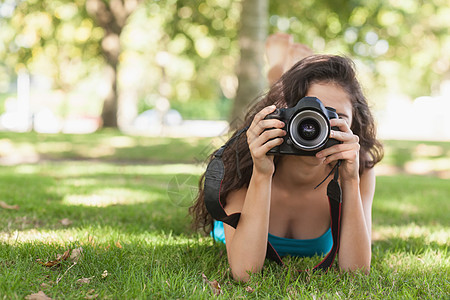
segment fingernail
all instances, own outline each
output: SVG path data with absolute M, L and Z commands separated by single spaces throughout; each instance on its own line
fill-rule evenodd
M 333 137 L 334 136 L 334 132 L 332 131 L 330 131 L 330 137 Z

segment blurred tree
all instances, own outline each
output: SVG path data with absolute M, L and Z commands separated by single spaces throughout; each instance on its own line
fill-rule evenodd
M 141 0 L 112 0 L 108 1 L 96 0 L 86 0 L 86 8 L 88 13 L 94 19 L 95 23 L 103 29 L 104 33 L 101 43 L 101 51 L 108 66 L 107 77 L 110 86 L 110 90 L 104 102 L 102 113 L 103 127 L 118 127 L 118 99 L 117 76 L 118 67 L 121 50 L 120 36 L 129 16 L 135 11 L 138 5 Z
M 129 90 L 137 90 L 147 110 L 162 93 L 172 102 L 187 106 L 191 100 L 212 101 L 222 98 L 226 104 L 235 98 L 235 107 L 230 120 L 234 120 L 239 111 L 243 111 L 250 101 L 262 91 L 265 80 L 261 74 L 262 44 L 256 44 L 266 35 L 257 36 L 255 24 L 262 27 L 269 20 L 269 32 L 281 31 L 293 34 L 296 41 L 307 44 L 317 52 L 349 54 L 359 63 L 359 70 L 367 89 L 379 95 L 383 87 L 415 97 L 433 92 L 442 78 L 449 75 L 450 65 L 450 0 L 434 0 L 426 1 L 368 0 L 364 2 L 339 0 L 329 1 L 269 1 L 269 15 L 255 21 L 252 16 L 266 11 L 267 1 L 245 0 L 240 1 L 224 0 L 171 0 L 145 1 L 137 7 L 138 0 L 74 0 L 34 0 L 26 1 L 0 0 L 0 65 L 3 70 L 26 67 L 36 73 L 42 73 L 52 77 L 56 88 L 68 93 L 78 81 L 100 70 L 105 61 L 113 73 L 110 80 L 111 93 L 103 111 L 106 126 L 113 123 L 105 120 L 117 107 L 117 80 Z M 245 76 L 258 76 L 253 80 L 246 80 L 255 87 L 245 87 Z M 119 60 L 124 76 L 117 79 L 117 65 Z M 251 37 L 237 40 L 238 23 L 242 24 L 240 35 Z M 241 78 L 237 97 L 238 80 L 236 74 Z M 257 51 L 252 57 L 248 51 Z M 122 42 L 121 48 L 117 36 Z
M 231 129 L 235 129 L 241 125 L 243 121 L 243 115 L 249 105 L 258 95 L 262 93 L 266 83 L 265 76 L 263 73 L 264 63 L 265 40 L 267 36 L 268 0 L 242 0 L 242 6 L 239 35 L 240 58 L 237 67 L 238 83 L 238 87 L 233 107 L 230 118 Z
M 103 127 L 117 127 L 118 92 L 117 87 L 117 70 L 121 50 L 120 43 L 120 35 L 130 15 L 137 7 L 140 0 L 113 0 L 109 1 L 93 0 L 79 0 L 75 1 L 61 0 L 44 0 L 40 1 L 19 1 L 9 19 L 9 34 L 6 40 L 7 44 L 8 62 L 18 69 L 25 67 L 41 74 L 49 75 L 54 79 L 55 87 L 62 90 L 64 94 L 74 87 L 75 83 L 99 66 L 103 57 L 107 67 L 104 78 L 108 81 L 109 91 L 104 103 L 102 113 Z

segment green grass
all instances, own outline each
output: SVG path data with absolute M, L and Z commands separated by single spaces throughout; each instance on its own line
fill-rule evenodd
M 77 136 L 0 133 L 0 142 L 10 147 L 9 153 L 2 147 L 4 159 L 17 153 L 24 154 L 33 153 L 41 159 L 38 163 L 24 163 L 0 167 L 0 201 L 20 206 L 18 210 L 0 209 L 0 299 L 22 299 L 26 296 L 41 291 L 54 299 L 80 299 L 94 295 L 99 299 L 195 298 L 208 299 L 214 294 L 206 281 L 202 280 L 202 272 L 210 281 L 218 280 L 223 294 L 219 298 L 228 298 L 387 299 L 419 298 L 424 299 L 448 299 L 450 292 L 450 256 L 448 252 L 450 236 L 449 206 L 450 186 L 448 179 L 431 176 L 410 175 L 404 172 L 378 177 L 373 209 L 373 255 L 371 275 L 340 273 L 336 267 L 324 275 L 305 273 L 298 275 L 294 270 L 313 266 L 318 259 L 285 259 L 286 268 L 267 262 L 263 273 L 253 275 L 246 285 L 231 280 L 224 245 L 214 244 L 210 238 L 191 231 L 187 209 L 195 193 L 195 188 L 203 167 L 200 162 L 207 155 L 202 153 L 221 141 L 206 139 L 177 139 L 128 137 L 109 130 L 92 135 Z M 35 260 L 50 261 L 68 249 L 84 248 L 84 254 L 77 264 L 65 260 L 59 267 L 48 269 Z M 405 160 L 405 164 L 420 159 L 431 163 L 436 159 L 446 159 L 433 152 L 429 155 L 413 156 Z M 386 161 L 390 162 L 396 149 L 406 144 L 388 141 Z M 96 156 L 89 149 L 110 149 L 104 156 Z M 414 149 L 423 143 L 407 142 L 407 147 Z M 88 284 L 76 283 L 81 278 L 92 278 Z M 438 143 L 437 147 L 448 149 L 448 143 Z M 62 223 L 62 219 L 68 219 L 70 224 Z M 109 276 L 101 277 L 106 269 Z

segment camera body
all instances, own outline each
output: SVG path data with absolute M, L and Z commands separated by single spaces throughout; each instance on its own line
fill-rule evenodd
M 285 108 L 277 109 L 272 113 L 266 116 L 265 119 L 278 119 L 286 124 L 284 128 L 287 133 L 283 138 L 283 143 L 270 149 L 266 154 L 277 155 L 290 155 L 313 156 L 318 152 L 324 149 L 340 143 L 339 141 L 329 138 L 331 129 L 336 130 L 340 130 L 336 127 L 331 127 L 329 120 L 338 117 L 335 109 L 330 107 L 325 107 L 321 101 L 315 97 L 303 97 L 293 108 Z

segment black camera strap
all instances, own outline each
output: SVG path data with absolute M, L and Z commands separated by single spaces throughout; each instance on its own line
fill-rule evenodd
M 244 132 L 249 128 L 247 126 L 239 131 L 236 135 L 214 153 L 214 157 L 208 165 L 205 173 L 204 190 L 204 201 L 207 209 L 211 216 L 216 220 L 221 221 L 235 228 L 236 228 L 240 218 L 241 213 L 236 213 L 229 215 L 226 213 L 220 199 L 220 192 L 225 172 L 222 156 L 225 149 L 231 144 Z M 313 268 L 313 271 L 318 270 L 327 271 L 332 265 L 339 249 L 339 240 L 342 198 L 342 194 L 340 186 L 338 182 L 340 161 L 338 161 L 326 178 L 334 171 L 334 176 L 327 187 L 327 194 L 329 203 L 331 220 L 331 229 L 333 241 L 333 245 L 331 250 L 323 260 Z M 284 266 L 284 264 L 281 258 L 269 241 L 267 245 L 266 257 Z

